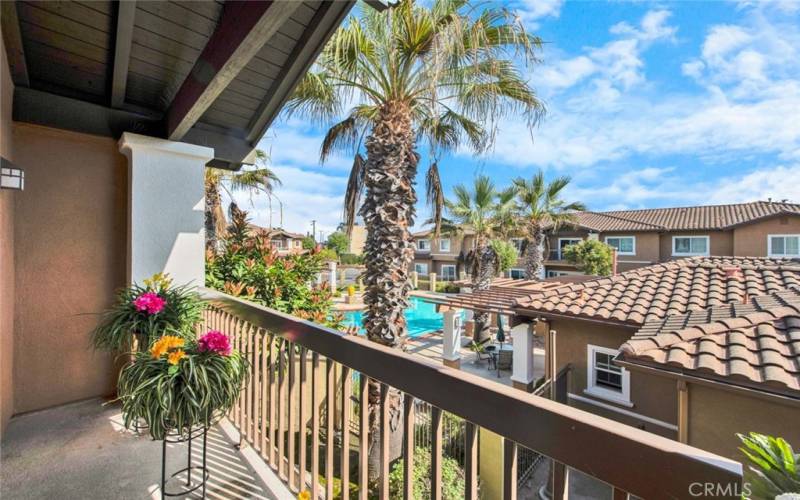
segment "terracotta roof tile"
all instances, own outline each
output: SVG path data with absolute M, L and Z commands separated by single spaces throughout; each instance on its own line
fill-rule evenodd
M 621 347 L 620 359 L 631 363 L 679 370 L 684 373 L 726 379 L 729 383 L 768 386 L 800 398 L 800 289 L 792 289 L 752 298 L 747 306 L 729 305 L 646 324 Z M 709 322 L 694 324 L 705 316 Z
M 554 313 L 592 319 L 615 321 L 640 326 L 644 323 L 712 308 L 709 312 L 698 312 L 700 321 L 708 323 L 712 313 L 721 317 L 732 318 L 742 314 L 734 314 L 742 306 L 742 312 L 753 311 L 756 305 L 751 298 L 800 286 L 800 259 L 743 258 L 737 257 L 695 257 L 644 267 L 616 275 L 558 287 L 517 298 L 515 307 L 520 314 Z M 725 270 L 732 265 L 743 271 L 731 277 Z M 761 298 L 766 306 L 779 299 Z M 717 307 L 724 308 L 726 312 L 712 309 Z
M 720 230 L 781 214 L 800 215 L 800 204 L 762 201 L 748 203 L 710 206 L 701 206 L 598 212 L 576 212 L 577 225 L 597 232 L 644 231 L 653 230 L 664 231 L 687 230 Z

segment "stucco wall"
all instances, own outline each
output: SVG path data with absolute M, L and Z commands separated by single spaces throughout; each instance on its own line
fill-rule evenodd
M 733 255 L 733 231 L 681 231 L 661 234 L 660 243 L 661 260 L 666 261 L 674 259 L 684 258 L 679 256 L 677 257 L 672 256 L 672 238 L 676 236 L 709 235 L 710 249 L 710 255 L 723 256 L 728 256 Z
M 735 228 L 733 232 L 733 246 L 735 255 L 744 256 L 768 256 L 768 248 L 767 237 L 771 234 L 800 234 L 800 216 L 779 216 L 764 221 Z
M 13 412 L 13 373 L 14 303 L 15 291 L 14 268 L 14 201 L 19 192 L 7 190 L 0 190 L 0 437 L 2 435 L 7 423 Z M 11 135 L 12 121 L 13 84 L 10 75 L 2 38 L 0 36 L 0 156 L 13 161 L 12 139 Z
M 601 233 L 600 240 L 605 242 L 607 237 L 627 236 L 631 236 L 635 237 L 635 255 L 618 255 L 618 264 L 620 264 L 620 271 L 632 269 L 652 263 L 659 262 L 660 258 L 659 238 L 659 234 L 654 232 L 629 232 L 625 233 Z M 625 261 L 636 261 L 625 265 Z M 642 261 L 647 261 L 647 263 L 642 263 Z
M 15 240 L 17 309 L 14 353 L 15 409 L 19 413 L 114 392 L 113 356 L 94 352 L 89 346 L 89 334 L 98 319 L 94 315 L 110 305 L 114 290 L 125 284 L 127 181 L 127 165 L 125 157 L 119 153 L 115 140 L 24 124 L 15 123 L 13 129 L 15 160 L 26 168 L 26 189 L 16 200 Z
M 673 425 L 677 423 L 677 398 L 675 381 L 643 373 L 630 373 L 630 400 L 634 406 L 619 405 L 606 399 L 598 398 L 584 392 L 587 387 L 587 348 L 589 344 L 613 349 L 617 349 L 634 333 L 634 329 L 566 319 L 556 319 L 550 321 L 550 328 L 557 331 L 556 349 L 557 353 L 556 363 L 559 368 L 568 363 L 572 364 L 569 393 L 621 410 L 617 411 L 605 409 L 597 405 L 580 402 L 573 398 L 570 404 L 591 412 L 640 428 L 672 438 L 675 438 L 675 431 L 671 429 L 627 413 L 633 413 Z
M 689 444 L 738 461 L 743 459 L 737 448 L 741 444 L 735 434 L 740 433 L 757 432 L 782 437 L 792 444 L 795 450 L 800 449 L 800 425 L 796 425 L 800 418 L 800 406 L 790 406 L 775 399 L 768 400 L 751 397 L 698 384 L 689 384 Z

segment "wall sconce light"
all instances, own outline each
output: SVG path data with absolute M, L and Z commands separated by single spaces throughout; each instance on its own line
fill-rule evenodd
M 0 158 L 0 188 L 7 189 L 24 190 L 24 170 L 15 165 L 10 161 L 5 158 Z

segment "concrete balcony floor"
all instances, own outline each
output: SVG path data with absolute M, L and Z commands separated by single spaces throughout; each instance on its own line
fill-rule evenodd
M 15 417 L 11 421 L 2 442 L 0 476 L 0 497 L 11 499 L 161 499 L 160 482 L 162 445 L 145 434 L 138 435 L 123 428 L 119 406 L 115 404 L 103 406 L 103 401 L 96 399 Z M 222 422 L 208 432 L 207 458 L 210 476 L 207 486 L 207 497 L 211 499 L 296 499 L 251 448 L 237 449 L 238 435 L 230 424 Z M 167 445 L 167 476 L 187 465 L 186 443 Z M 192 453 L 195 466 L 202 461 L 201 440 L 194 440 Z M 167 491 L 180 491 L 185 475 L 167 482 Z M 184 498 L 200 498 L 199 491 Z

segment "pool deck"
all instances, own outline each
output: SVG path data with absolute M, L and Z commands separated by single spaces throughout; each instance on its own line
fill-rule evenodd
M 460 349 L 461 355 L 460 369 L 467 372 L 494 382 L 509 386 L 513 385 L 510 378 L 512 373 L 510 370 L 500 370 L 498 375 L 498 370 L 490 370 L 488 361 L 477 362 L 476 354 L 464 346 Z M 442 332 L 438 331 L 407 339 L 407 352 L 442 363 Z M 545 350 L 540 347 L 535 347 L 533 351 L 534 359 L 534 379 L 544 376 L 545 360 Z

